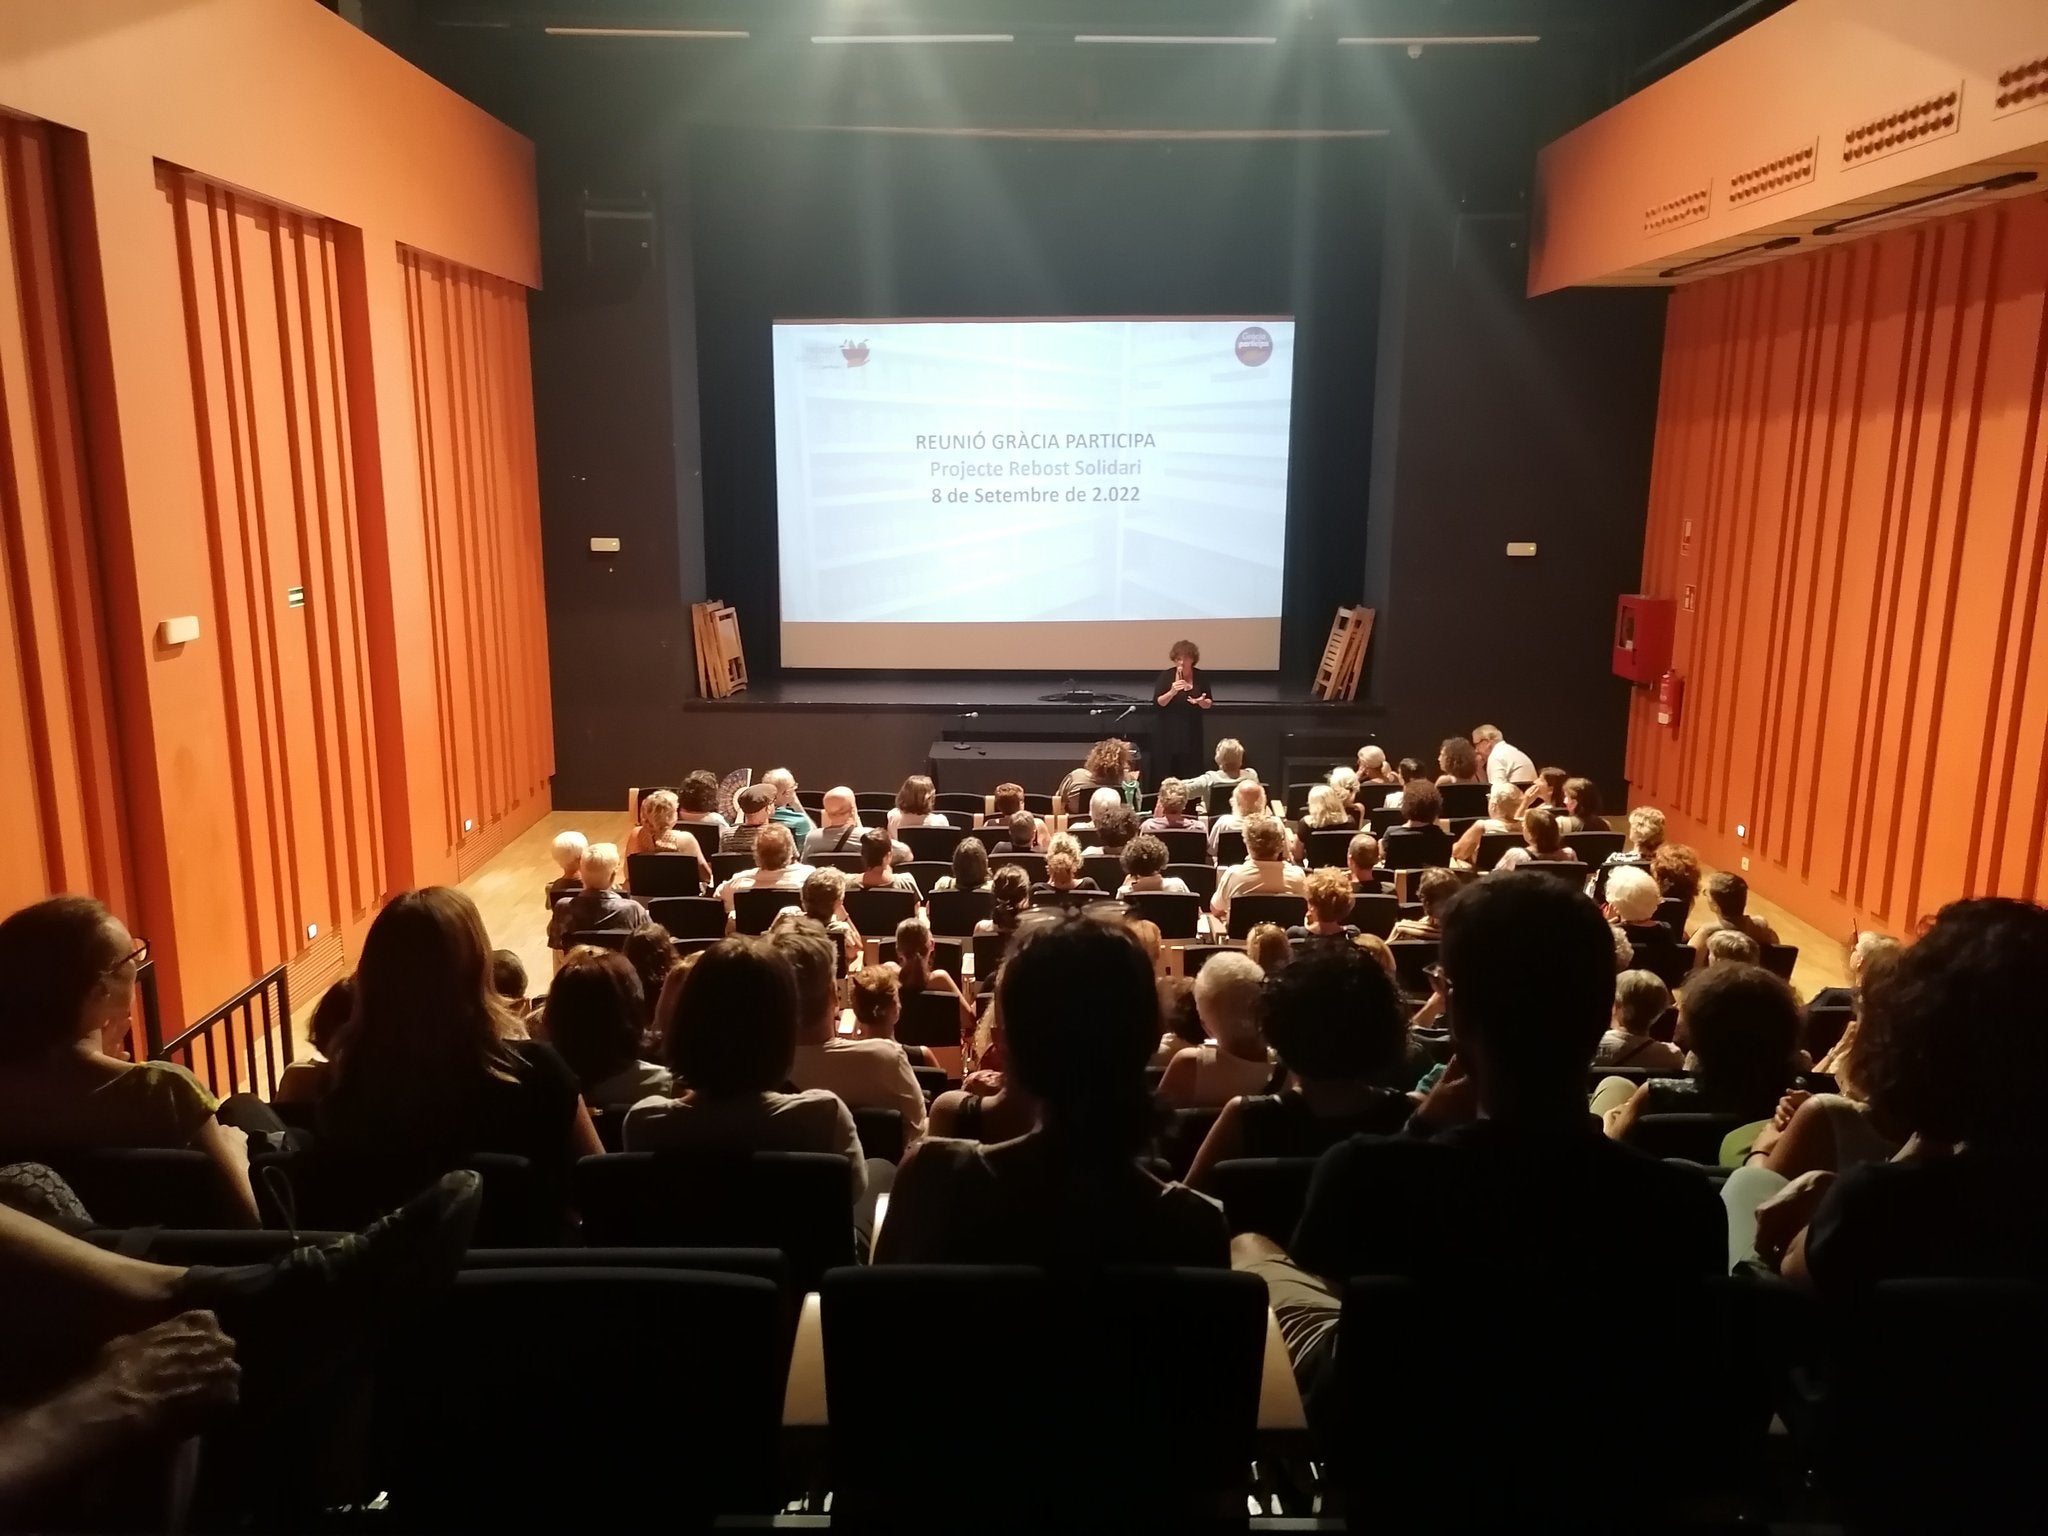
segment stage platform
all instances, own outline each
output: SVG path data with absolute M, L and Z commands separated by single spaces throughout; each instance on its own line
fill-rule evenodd
M 1004 678 L 978 674 L 899 678 L 796 674 L 753 682 L 746 691 L 724 700 L 686 699 L 684 709 L 728 712 L 796 708 L 821 711 L 911 710 L 961 714 L 980 711 L 1030 715 L 1110 706 L 1120 711 L 1126 704 L 1152 705 L 1149 689 L 1155 673 L 1053 677 Z M 1311 698 L 1306 684 L 1264 675 L 1209 674 L 1217 711 L 1260 713 L 1310 710 L 1367 719 L 1377 712 L 1370 703 L 1321 701 Z M 1048 700 L 1042 696 L 1070 689 L 1092 693 L 1089 700 Z

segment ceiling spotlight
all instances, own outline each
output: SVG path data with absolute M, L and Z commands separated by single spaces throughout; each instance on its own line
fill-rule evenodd
M 1424 48 L 1421 43 L 1409 43 L 1406 47 L 1406 56 L 1412 60 L 1418 60 L 1423 56 Z

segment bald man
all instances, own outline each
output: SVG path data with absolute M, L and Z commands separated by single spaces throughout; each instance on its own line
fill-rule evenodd
M 824 794 L 822 805 L 822 824 L 806 838 L 802 847 L 802 858 L 809 859 L 822 854 L 859 852 L 863 828 L 860 821 L 853 790 L 844 786 L 836 786 Z M 893 844 L 892 865 L 906 865 L 913 857 L 907 845 L 899 841 Z

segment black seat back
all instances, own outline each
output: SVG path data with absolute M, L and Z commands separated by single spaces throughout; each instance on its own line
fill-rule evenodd
M 567 937 L 567 948 L 592 947 L 615 952 L 623 951 L 628 934 L 624 929 L 590 929 L 571 932 Z
M 330 1143 L 317 1142 L 307 1150 L 261 1154 L 252 1159 L 252 1176 L 265 1226 L 357 1231 L 428 1187 L 441 1174 L 453 1168 L 471 1168 L 482 1176 L 482 1198 L 475 1242 L 494 1247 L 560 1242 L 567 1226 L 566 1193 L 525 1157 L 499 1153 L 475 1153 L 443 1163 L 412 1158 L 359 1156 L 343 1152 Z M 281 1197 L 288 1192 L 291 1203 L 288 1210 Z
M 1214 864 L 1204 862 L 1200 863 L 1171 863 L 1161 872 L 1165 875 L 1180 878 L 1191 893 L 1199 897 L 1205 905 L 1214 899 L 1218 878 L 1218 869 Z
M 1309 868 L 1333 867 L 1342 868 L 1347 867 L 1349 846 L 1356 832 L 1349 828 L 1324 828 L 1309 831 L 1304 839 L 1305 865 Z
M 914 860 L 924 862 L 950 862 L 959 843 L 970 834 L 967 828 L 921 825 L 900 827 L 896 838 L 911 849 Z
M 1389 949 L 1395 961 L 1397 983 L 1404 992 L 1418 996 L 1426 996 L 1431 989 L 1428 971 L 1438 960 L 1438 941 L 1434 939 L 1404 939 L 1389 942 Z
M 993 907 L 992 893 L 985 889 L 977 891 L 941 891 L 932 893 L 928 899 L 928 915 L 933 934 L 951 937 L 964 937 L 972 934 L 975 924 L 991 915 Z
M 1444 816 L 1448 818 L 1481 817 L 1487 813 L 1491 785 L 1484 783 L 1455 783 L 1437 785 L 1442 802 Z
M 754 855 L 747 850 L 727 853 L 714 853 L 709 856 L 714 869 L 714 881 L 721 884 L 740 872 L 755 867 Z
M 891 939 L 898 924 L 916 914 L 918 899 L 915 892 L 882 888 L 865 889 L 849 888 L 844 894 L 844 905 L 848 918 L 866 939 Z
M 695 1150 L 608 1154 L 578 1160 L 574 1183 L 586 1241 L 595 1246 L 723 1246 L 778 1249 L 788 1257 L 793 1283 L 812 1290 L 826 1269 L 854 1261 L 851 1165 L 839 1154 Z
M 1682 1159 L 1712 1167 L 1718 1165 L 1721 1143 L 1729 1133 L 1751 1121 L 1740 1115 L 1686 1112 L 1641 1114 L 1634 1119 L 1624 1139 L 1627 1144 L 1653 1157 Z
M 1389 870 L 1446 867 L 1450 864 L 1453 841 L 1450 833 L 1439 827 L 1416 827 L 1394 826 L 1382 836 L 1382 866 Z
M 908 864 L 895 866 L 895 872 L 909 874 L 921 893 L 927 898 L 933 893 L 939 880 L 949 877 L 951 873 L 951 862 L 915 860 Z
M 851 1112 L 864 1157 L 894 1163 L 901 1161 L 904 1151 L 904 1129 L 901 1111 L 892 1108 L 856 1107 Z
M 728 916 L 722 900 L 707 896 L 680 897 L 657 897 L 646 903 L 650 919 L 665 927 L 676 940 L 724 937 Z
M 1273 893 L 1240 895 L 1232 898 L 1229 906 L 1228 931 L 1230 938 L 1243 940 L 1253 927 L 1263 923 L 1275 923 L 1285 927 L 1302 925 L 1306 918 L 1306 900 L 1303 896 Z
M 1481 834 L 1478 847 L 1474 860 L 1474 867 L 1481 872 L 1491 871 L 1498 865 L 1503 855 L 1513 848 L 1525 844 L 1524 834 L 1517 832 L 1486 832 Z
M 1384 939 L 1391 931 L 1400 914 L 1398 898 L 1390 892 L 1354 894 L 1350 922 L 1364 934 L 1374 935 Z
M 799 892 L 793 888 L 778 889 L 746 889 L 732 892 L 735 931 L 741 934 L 758 935 L 766 933 L 779 913 L 785 908 L 799 905 Z
M 1159 927 L 1161 938 L 1169 940 L 1193 939 L 1196 935 L 1203 902 L 1200 896 L 1173 892 L 1141 892 L 1132 893 L 1125 899 L 1136 914 L 1153 922 Z
M 1156 837 L 1166 846 L 1170 862 L 1210 863 L 1210 851 L 1206 832 L 1195 828 L 1168 828 L 1149 834 Z
M 989 985 L 1014 940 L 1014 934 L 986 933 L 972 935 L 972 950 L 974 958 L 974 978 L 977 989 L 984 989 Z
M 1249 1232 L 1265 1235 L 1284 1247 L 1290 1240 L 1300 1218 L 1317 1157 L 1291 1158 L 1242 1158 L 1223 1161 L 1214 1166 L 1209 1189 L 1223 1204 L 1233 1234 Z
M 1577 853 L 1580 860 L 1591 868 L 1600 866 L 1609 858 L 1623 851 L 1626 840 L 1622 833 L 1592 830 L 1569 833 L 1563 837 L 1563 844 Z
M 991 855 L 991 870 L 1008 865 L 1014 865 L 1024 870 L 1034 885 L 1046 880 L 1046 857 L 1043 853 L 1027 852 Z
M 980 816 L 986 813 L 988 797 L 961 792 L 942 792 L 935 795 L 933 805 L 935 811 L 952 817 L 956 814 L 971 816 Z
M 1108 854 L 1094 854 L 1083 857 L 1082 875 L 1095 881 L 1102 890 L 1113 893 L 1119 888 L 1124 877 L 1120 856 Z
M 206 1229 L 231 1227 L 246 1219 L 223 1174 L 210 1156 L 195 1148 L 39 1148 L 25 1145 L 0 1152 L 0 1163 L 31 1162 L 47 1165 L 68 1183 L 96 1224 L 121 1227 L 157 1225 Z
M 1222 1269 L 1094 1269 L 1062 1274 L 1024 1268 L 891 1265 L 837 1270 L 824 1279 L 822 1321 L 834 1460 L 834 1519 L 902 1519 L 906 1513 L 975 1510 L 974 1524 L 1051 1531 L 1135 1517 L 1147 1529 L 1245 1508 L 1244 1486 L 1253 1453 L 1266 1323 L 1266 1291 L 1258 1277 Z M 999 1500 L 986 1497 L 986 1470 L 971 1457 L 939 1456 L 900 1426 L 900 1383 L 892 1386 L 888 1362 L 940 1317 L 1002 1318 L 1006 1349 L 1032 1364 L 999 1392 L 979 1394 L 974 1417 L 993 1445 L 1030 1445 L 1033 1461 L 1059 1475 L 1007 1480 Z M 1200 1341 L 1199 1347 L 1161 1347 L 1163 1339 Z M 1076 1523 L 1076 1500 L 1085 1500 L 1086 1521 Z
M 1799 946 L 1783 943 L 1760 945 L 1760 963 L 1763 968 L 1784 980 L 1790 981 L 1799 956 Z
M 686 853 L 644 852 L 627 855 L 628 883 L 633 896 L 644 904 L 654 897 L 685 897 L 697 895 L 701 889 L 701 878 L 697 858 Z
M 1243 863 L 1248 855 L 1242 831 L 1235 828 L 1229 828 L 1216 833 L 1214 852 L 1214 861 L 1219 867 L 1226 868 Z

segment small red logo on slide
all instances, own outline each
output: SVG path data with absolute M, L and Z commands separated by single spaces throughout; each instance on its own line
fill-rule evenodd
M 869 361 L 870 351 L 867 341 L 863 340 L 859 342 L 846 342 L 841 345 L 840 352 L 848 368 L 862 367 Z
M 1273 342 L 1269 333 L 1261 326 L 1249 326 L 1242 330 L 1236 339 L 1235 350 L 1238 360 L 1247 367 L 1256 367 L 1262 365 L 1269 359 L 1273 350 Z

